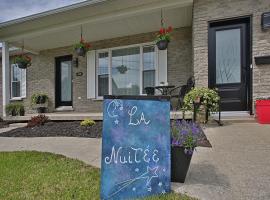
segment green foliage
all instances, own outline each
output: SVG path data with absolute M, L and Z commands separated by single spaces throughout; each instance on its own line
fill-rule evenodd
M 44 99 L 46 103 L 48 100 L 48 95 L 46 94 L 40 93 L 36 93 L 31 96 L 31 100 L 32 104 L 38 104 L 42 102 L 40 102 L 43 97 L 43 101 Z
M 85 42 L 83 38 L 81 38 L 80 42 L 74 45 L 74 50 L 78 49 L 79 48 L 85 49 L 84 50 L 86 53 L 91 47 L 90 43 Z
M 219 108 L 219 102 L 220 98 L 216 90 L 211 89 L 203 87 L 194 87 L 184 98 L 184 104 L 183 109 L 193 111 L 193 104 L 194 102 L 199 100 L 201 104 L 202 105 L 210 111 L 208 112 L 217 112 Z
M 18 63 L 22 63 L 24 65 L 28 67 L 31 65 L 31 61 L 32 61 L 31 57 L 30 57 L 26 55 L 19 55 L 15 56 L 14 60 L 14 64 Z
M 7 115 L 16 116 L 24 116 L 25 111 L 24 107 L 22 103 L 8 103 L 10 104 L 6 105 L 6 109 L 5 107 Z
M 90 119 L 83 119 L 85 120 L 81 121 L 80 125 L 82 126 L 89 127 L 87 126 L 92 126 L 96 124 L 94 120 Z

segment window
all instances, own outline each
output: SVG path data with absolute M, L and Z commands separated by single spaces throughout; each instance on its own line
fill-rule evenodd
M 97 71 L 98 89 L 98 96 L 102 96 L 108 94 L 109 88 L 109 65 L 108 52 L 103 52 L 98 54 L 98 67 Z
M 11 67 L 11 98 L 22 98 L 26 96 L 26 69 L 20 69 L 16 64 L 12 64 Z
M 152 87 L 155 86 L 155 47 L 153 46 L 149 46 L 147 47 L 143 47 L 143 93 L 145 93 L 145 92 L 144 88 L 148 87 Z
M 155 86 L 156 76 L 156 49 L 154 45 L 135 45 L 130 47 L 114 48 L 112 49 L 99 51 L 97 54 L 97 61 L 96 65 L 97 79 L 97 96 L 100 97 L 107 94 L 118 95 L 137 95 L 145 93 L 144 88 L 151 86 Z

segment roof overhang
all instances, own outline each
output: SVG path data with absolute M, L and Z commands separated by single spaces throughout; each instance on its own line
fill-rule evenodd
M 16 20 L 0 24 L 0 41 L 6 41 L 13 45 L 18 47 L 22 45 L 23 40 L 25 48 L 33 52 L 38 52 L 42 50 L 72 45 L 78 41 L 80 37 L 80 27 L 83 26 L 83 35 L 86 41 L 96 41 L 106 39 L 155 31 L 160 28 L 160 19 L 161 9 L 163 10 L 165 22 L 175 28 L 191 26 L 192 22 L 192 8 L 193 0 L 105 0 L 86 1 L 85 2 L 39 14 Z

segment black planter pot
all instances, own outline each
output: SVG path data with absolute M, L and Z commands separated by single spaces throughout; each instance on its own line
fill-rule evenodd
M 18 67 L 22 69 L 26 69 L 28 66 L 28 64 L 20 62 L 18 62 L 16 63 Z
M 38 107 L 37 110 L 38 113 L 46 113 L 46 107 Z
M 76 54 L 79 56 L 83 56 L 84 57 L 86 53 L 85 49 L 83 48 L 76 48 L 75 51 L 76 49 Z
M 38 96 L 36 100 L 36 104 L 41 104 L 41 96 Z
M 20 111 L 20 116 L 24 116 L 25 115 L 25 111 L 23 110 Z
M 173 182 L 177 182 L 184 183 L 189 168 L 192 155 L 189 155 L 185 154 L 184 149 L 185 148 L 179 147 L 174 146 L 172 147 L 171 148 L 171 181 Z
M 46 101 L 46 97 L 44 96 L 39 96 L 39 102 L 40 104 L 44 104 Z
M 161 40 L 156 43 L 156 44 L 159 50 L 166 50 L 168 46 L 169 41 L 165 40 Z
M 12 116 L 16 116 L 17 114 L 15 110 L 12 110 L 11 114 Z

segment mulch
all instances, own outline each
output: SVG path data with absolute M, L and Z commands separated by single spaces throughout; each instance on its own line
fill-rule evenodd
M 58 136 L 77 137 L 99 138 L 100 138 L 102 133 L 102 122 L 97 120 L 95 126 L 86 127 L 80 126 L 80 122 L 79 121 L 59 122 L 54 122 L 50 121 L 52 122 L 48 122 L 41 126 L 38 126 L 31 128 L 24 127 L 15 129 L 12 130 L 4 133 L 0 133 L 1 138 L 2 137 L 53 137 Z
M 74 137 L 99 138 L 102 136 L 102 121 L 96 121 L 96 123 L 94 126 L 86 127 L 80 126 L 80 121 L 57 122 L 56 122 L 50 121 L 52 122 L 48 122 L 41 126 L 38 126 L 31 128 L 24 127 L 15 129 L 12 130 L 7 132 L 1 133 L 0 134 L 1 137 L 55 137 L 57 136 Z M 200 138 L 198 142 L 198 146 L 203 147 L 212 147 L 212 146 L 203 131 L 200 135 Z M 0 127 L 4 126 L 4 122 L 0 122 Z
M 0 122 L 0 129 L 3 128 L 9 127 L 9 124 L 7 122 L 1 121 Z

